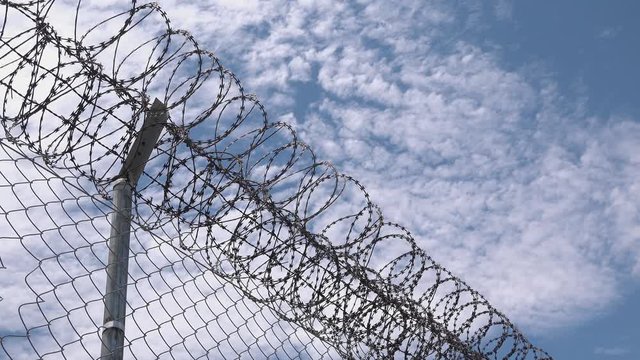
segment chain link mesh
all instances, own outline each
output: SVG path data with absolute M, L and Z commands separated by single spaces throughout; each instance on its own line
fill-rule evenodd
M 99 12 L 104 19 L 95 21 L 95 4 L 79 1 L 71 5 L 61 1 L 1 1 L 0 84 L 3 135 L 0 139 L 0 271 L 2 288 L 0 338 L 0 353 L 12 359 L 96 359 L 100 354 L 110 223 L 114 208 L 111 189 L 148 112 L 152 93 L 167 106 L 169 121 L 134 189 L 127 300 L 125 345 L 125 359 L 270 358 L 347 359 L 364 358 L 467 359 L 551 359 L 549 355 L 532 345 L 503 314 L 492 307 L 482 296 L 430 258 L 403 226 L 387 222 L 358 180 L 338 172 L 330 163 L 318 160 L 288 124 L 269 121 L 263 104 L 243 90 L 239 80 L 185 31 L 173 29 L 167 16 L 156 4 L 131 2 L 130 7 Z

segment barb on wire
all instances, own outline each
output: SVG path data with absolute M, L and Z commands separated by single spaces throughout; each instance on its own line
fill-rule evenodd
M 243 90 L 239 80 L 185 31 L 173 29 L 166 13 L 155 4 L 134 2 L 99 21 L 88 22 L 90 7 L 79 0 L 76 6 L 50 0 L 3 1 L 0 49 L 1 143 L 1 159 L 2 240 L 14 240 L 35 262 L 23 278 L 35 299 L 20 304 L 15 324 L 0 326 L 0 349 L 11 358 L 24 351 L 46 358 L 96 357 L 99 341 L 102 291 L 111 205 L 109 189 L 142 125 L 151 95 L 159 97 L 168 109 L 169 120 L 135 189 L 131 265 L 128 307 L 127 350 L 130 357 L 209 358 L 223 357 L 280 358 L 548 359 L 552 358 L 531 344 L 503 314 L 491 306 L 481 295 L 430 258 L 404 227 L 388 222 L 358 180 L 337 171 L 329 162 L 321 162 L 288 124 L 269 121 L 263 104 Z M 75 10 L 74 26 L 61 26 L 56 15 Z

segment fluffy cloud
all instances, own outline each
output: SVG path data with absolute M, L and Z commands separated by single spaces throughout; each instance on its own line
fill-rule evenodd
M 210 27 L 204 26 L 200 20 L 181 15 L 187 11 L 169 2 L 161 3 L 183 28 L 192 29 L 204 47 L 218 49 L 225 64 L 238 73 L 249 89 L 259 94 L 274 119 L 284 115 L 293 121 L 304 140 L 343 171 L 361 179 L 389 218 L 407 226 L 436 259 L 471 283 L 518 323 L 536 331 L 570 324 L 602 309 L 620 294 L 620 283 L 630 271 L 637 278 L 640 273 L 638 223 L 638 146 L 640 127 L 628 118 L 598 118 L 586 113 L 578 100 L 564 98 L 549 75 L 539 71 L 506 69 L 498 55 L 462 39 L 459 28 L 470 29 L 480 16 L 510 17 L 509 2 L 498 1 L 487 14 L 472 5 L 455 8 L 443 2 L 360 2 L 342 3 L 273 1 L 245 9 L 199 8 Z M 306 96 L 305 89 L 315 90 Z

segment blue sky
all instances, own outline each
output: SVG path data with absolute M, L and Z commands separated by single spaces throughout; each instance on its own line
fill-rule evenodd
M 635 42 L 635 36 L 640 30 L 636 17 L 640 12 L 640 4 L 633 1 L 587 1 L 581 2 L 562 0 L 554 1 L 522 2 L 513 7 L 510 19 L 493 23 L 484 31 L 472 34 L 477 42 L 489 44 L 495 42 L 501 46 L 502 56 L 505 66 L 519 66 L 536 61 L 541 62 L 560 84 L 565 92 L 571 96 L 587 96 L 589 109 L 594 112 L 606 115 L 624 113 L 631 114 L 637 118 L 638 110 L 637 102 L 640 91 L 637 87 L 640 77 L 636 66 L 640 60 L 640 52 Z
M 510 19 L 496 22 L 486 30 L 472 35 L 476 41 L 500 46 L 501 58 L 506 66 L 516 68 L 533 62 L 538 63 L 556 80 L 566 97 L 585 98 L 587 111 L 605 118 L 615 116 L 627 116 L 636 121 L 640 118 L 640 88 L 640 71 L 637 66 L 640 61 L 640 48 L 637 42 L 640 25 L 637 20 L 640 13 L 640 3 L 633 1 L 580 1 L 560 1 L 522 2 L 513 6 Z M 636 308 L 640 299 L 637 278 L 630 278 L 625 282 L 622 299 L 612 302 L 602 313 L 592 317 L 586 313 L 582 323 L 556 332 L 551 336 L 540 335 L 534 338 L 557 358 L 604 359 L 637 359 L 640 355 L 640 311 Z
M 640 48 L 637 43 L 637 35 L 640 31 L 640 23 L 636 20 L 640 14 L 640 3 L 632 1 L 590 1 L 581 2 L 561 0 L 530 3 L 522 2 L 514 5 L 507 21 L 494 22 L 485 30 L 470 36 L 487 47 L 498 46 L 504 66 L 515 68 L 537 62 L 557 82 L 564 95 L 571 98 L 584 99 L 588 113 L 598 115 L 606 119 L 617 116 L 628 117 L 636 121 L 640 118 L 640 88 L 640 71 L 637 66 L 640 61 Z M 557 358 L 604 359 L 637 359 L 640 355 L 640 311 L 636 308 L 640 298 L 637 279 L 632 277 L 623 282 L 622 298 L 613 302 L 595 316 L 586 313 L 581 324 L 564 328 L 549 335 L 541 334 L 533 338 Z
M 640 4 L 632 1 L 558 1 L 516 2 L 500 1 L 403 1 L 391 3 L 371 1 L 339 2 L 196 2 L 192 8 L 175 8 L 172 1 L 162 3 L 177 22 L 219 53 L 220 57 L 267 106 L 271 119 L 279 118 L 293 123 L 302 137 L 322 156 L 362 181 L 388 217 L 407 226 L 434 257 L 488 297 L 537 343 L 559 359 L 637 359 L 640 355 L 640 314 L 635 305 L 640 299 L 640 237 L 638 199 L 640 113 L 638 23 Z M 201 17 L 190 16 L 197 8 Z
M 509 0 L 471 1 L 404 0 L 400 1 L 247 0 L 191 1 L 163 0 L 159 2 L 176 27 L 190 31 L 203 48 L 216 52 L 223 65 L 236 73 L 248 91 L 258 94 L 272 121 L 288 121 L 319 156 L 361 181 L 389 220 L 405 225 L 432 257 L 482 293 L 539 346 L 558 359 L 640 359 L 640 313 L 636 305 L 640 300 L 640 95 L 639 3 L 634 1 L 560 1 L 513 2 Z M 110 1 L 85 1 L 81 21 L 91 22 L 126 2 Z M 69 11 L 67 3 L 59 2 L 59 15 Z

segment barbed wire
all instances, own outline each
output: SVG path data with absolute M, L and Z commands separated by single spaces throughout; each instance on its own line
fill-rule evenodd
M 16 323 L 0 325 L 0 347 L 9 358 L 21 358 L 21 353 L 35 354 L 39 358 L 98 358 L 103 300 L 111 197 L 110 190 L 141 127 L 153 93 L 166 105 L 169 121 L 135 189 L 134 200 L 126 342 L 127 355 L 133 358 L 299 358 L 552 359 L 548 354 L 532 345 L 503 314 L 492 307 L 480 294 L 431 259 L 404 227 L 387 221 L 358 180 L 338 172 L 332 164 L 320 160 L 287 123 L 269 121 L 263 104 L 244 90 L 239 80 L 185 31 L 173 29 L 166 13 L 157 4 L 132 2 L 129 8 L 115 11 L 96 22 L 91 5 L 80 1 L 74 6 L 54 1 L 3 1 L 0 53 L 0 94 L 2 98 L 1 179 L 2 239 L 21 244 L 17 251 L 29 253 L 34 263 L 23 279 L 36 300 L 18 304 Z M 75 23 L 58 23 L 61 12 L 69 19 L 70 8 Z M 4 293 L 3 313 L 10 305 L 12 294 Z

